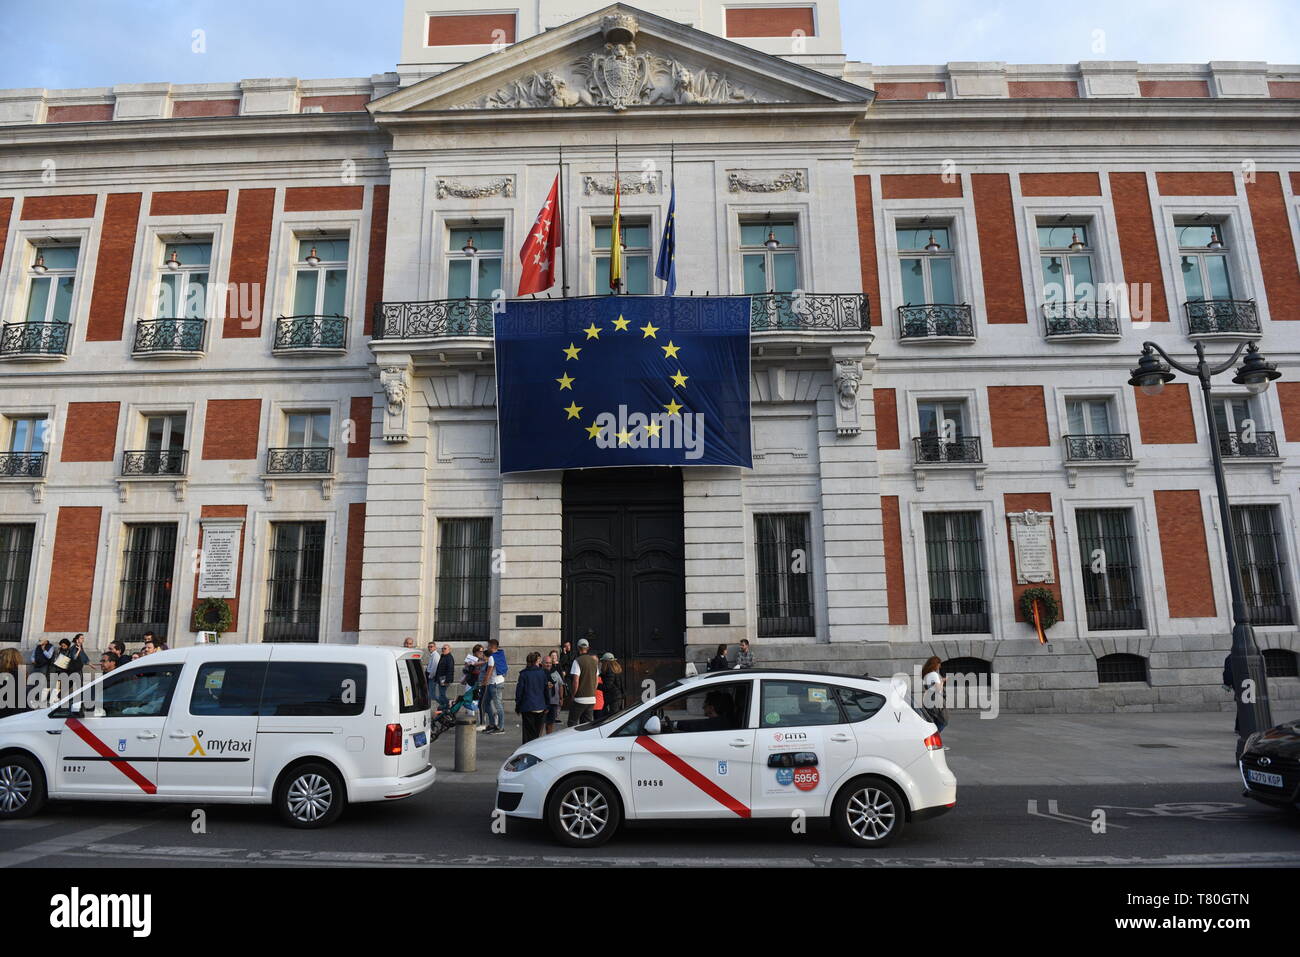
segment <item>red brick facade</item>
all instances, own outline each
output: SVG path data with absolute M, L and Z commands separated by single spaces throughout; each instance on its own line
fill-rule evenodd
M 1131 287 L 1136 284 L 1145 291 L 1140 294 L 1141 316 L 1131 293 L 1130 304 L 1135 321 L 1168 322 L 1169 318 L 1161 258 L 1156 238 L 1147 174 L 1140 172 L 1110 172 L 1109 177 L 1113 206 L 1123 262 L 1125 282 Z
M 1209 90 L 1207 81 L 1190 80 L 1139 80 L 1139 89 L 1141 97 L 1163 98 L 1186 97 L 1209 97 Z
M 44 626 L 45 632 L 86 632 L 90 630 L 90 614 L 98 551 L 101 508 L 84 506 L 60 506 L 58 512 L 52 557 Z
M 893 625 L 904 625 L 908 624 L 905 572 L 903 558 L 899 496 L 881 496 L 882 524 L 888 609 L 888 624 Z
M 13 197 L 0 197 L 0 262 L 3 262 L 14 201 Z
M 1282 421 L 1286 442 L 1300 442 L 1300 382 L 1278 381 L 1276 385 L 1282 416 Z
M 96 194 L 25 196 L 22 202 L 20 218 L 25 221 L 80 219 L 89 219 L 95 216 L 98 198 Z
M 1098 196 L 1102 195 L 1099 174 L 1092 172 L 1079 172 L 1075 173 L 1023 173 L 1019 176 L 1021 195 L 1033 197 L 1047 197 Z
M 882 199 L 959 198 L 963 196 L 961 177 L 950 173 L 945 181 L 945 174 L 935 174 L 885 174 L 881 176 Z
M 725 11 L 726 21 L 726 36 L 732 38 L 750 38 L 808 36 L 816 36 L 813 7 L 807 6 L 795 6 L 785 7 L 765 6 L 760 8 L 730 8 Z
M 365 94 L 346 94 L 340 95 L 306 96 L 301 98 L 300 109 L 305 112 L 311 108 L 319 107 L 325 113 L 364 111 L 370 100 L 369 96 Z
M 1013 98 L 1079 98 L 1079 90 L 1077 81 L 1008 81 L 1008 95 Z
M 217 190 L 171 191 L 156 192 L 151 195 L 150 216 L 197 215 L 224 215 L 228 208 L 228 190 Z
M 355 429 L 353 442 L 347 446 L 347 458 L 368 458 L 369 454 L 373 412 L 373 396 L 358 396 L 351 399 L 349 417 L 352 421 Z
M 241 189 L 238 194 L 229 277 L 229 292 L 223 329 L 223 338 L 258 338 L 261 334 L 262 309 L 267 292 L 268 265 L 275 197 L 275 189 Z
M 1217 616 L 1201 503 L 1201 494 L 1197 489 L 1186 490 L 1163 490 L 1155 492 L 1155 503 L 1169 612 L 1170 618 L 1196 618 Z
M 855 198 L 863 292 L 867 295 L 872 310 L 871 325 L 882 325 L 883 317 L 879 315 L 880 303 L 880 294 L 871 179 L 870 175 L 859 175 L 854 177 Z
M 972 188 L 982 267 L 987 322 L 991 324 L 1019 324 L 1028 322 L 1018 249 L 1016 224 L 1012 203 L 1009 175 L 1004 173 L 972 174 Z
M 86 336 L 87 341 L 116 341 L 122 338 L 123 328 L 135 254 L 136 235 L 142 198 L 141 193 L 116 193 L 107 195 Z
M 1048 431 L 1044 390 L 1042 386 L 991 386 L 987 388 L 992 431 L 992 443 L 994 447 L 1025 447 L 1046 446 L 1051 444 Z
M 173 102 L 172 117 L 177 118 L 236 116 L 240 111 L 240 99 L 214 99 L 212 100 L 182 100 Z
M 1236 196 L 1236 185 L 1232 172 L 1156 172 L 1157 187 L 1161 195 L 1172 196 Z
M 1139 389 L 1134 388 L 1141 439 L 1144 444 L 1194 444 L 1198 442 L 1192 410 L 1190 391 L 1187 383 L 1168 383 L 1160 394 L 1153 396 L 1146 395 Z
M 1245 187 L 1254 228 L 1256 247 L 1264 280 L 1265 294 L 1270 305 L 1270 318 L 1275 321 L 1300 319 L 1300 273 L 1280 173 L 1256 172 L 1254 183 L 1247 182 Z
M 100 122 L 113 120 L 114 108 L 113 104 L 75 104 L 48 106 L 46 113 L 46 123 L 81 122 Z
M 105 462 L 114 460 L 116 450 L 120 403 L 111 401 L 101 402 L 69 402 L 62 438 L 60 460 L 64 462 Z
M 203 460 L 247 460 L 259 458 L 261 399 L 213 399 L 207 401 L 202 456 Z
M 389 205 L 389 185 L 376 185 L 373 190 L 366 287 L 366 310 L 364 318 L 364 333 L 369 336 L 373 330 L 374 311 L 377 304 L 382 301 L 386 248 L 386 235 Z
M 364 194 L 364 186 L 331 186 L 329 187 L 290 187 L 285 190 L 284 208 L 286 212 L 356 210 L 363 208 Z
M 515 43 L 516 29 L 516 15 L 512 13 L 489 14 L 430 15 L 428 21 L 427 46 L 485 45 L 494 43 L 499 35 L 507 43 Z
M 366 507 L 364 503 L 349 503 L 345 555 L 341 630 L 345 632 L 360 630 L 360 613 Z
M 875 412 L 876 438 L 877 448 L 883 450 L 900 450 L 900 433 L 895 389 L 873 389 L 873 400 Z
M 882 82 L 874 85 L 874 90 L 879 100 L 921 100 L 928 99 L 928 93 L 946 93 L 946 83 L 939 81 L 935 82 Z

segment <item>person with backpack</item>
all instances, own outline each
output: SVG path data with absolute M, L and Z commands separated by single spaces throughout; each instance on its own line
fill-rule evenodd
M 486 725 L 485 734 L 498 734 L 505 733 L 505 714 L 501 699 L 501 692 L 508 669 L 505 651 L 500 648 L 499 639 L 493 638 L 489 640 L 486 670 L 483 676 L 484 691 L 482 708 Z
M 452 656 L 452 650 L 449 644 L 443 643 L 434 674 L 433 691 L 437 701 L 440 711 L 444 711 L 449 707 L 448 696 L 448 689 L 454 678 L 454 660 Z

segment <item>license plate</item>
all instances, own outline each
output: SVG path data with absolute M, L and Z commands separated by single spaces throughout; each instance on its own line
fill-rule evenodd
M 1252 769 L 1247 769 L 1246 774 L 1247 780 L 1256 783 L 1268 786 L 1281 788 L 1283 785 L 1283 775 L 1259 771 Z
M 427 743 L 427 736 L 425 732 L 418 732 L 413 735 L 413 743 L 416 748 L 424 747 Z

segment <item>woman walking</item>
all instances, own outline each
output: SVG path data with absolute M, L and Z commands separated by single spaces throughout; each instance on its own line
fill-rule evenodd
M 922 709 L 937 727 L 938 732 L 942 732 L 948 722 L 944 702 L 943 686 L 946 680 L 940 673 L 941 659 L 937 656 L 931 656 L 925 663 L 922 669 Z
M 623 668 L 621 664 L 613 653 L 607 652 L 602 655 L 600 671 L 604 697 L 604 709 L 603 716 L 607 717 L 618 713 L 623 710 L 624 688 Z

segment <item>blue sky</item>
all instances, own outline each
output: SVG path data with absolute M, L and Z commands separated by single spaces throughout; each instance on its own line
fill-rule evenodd
M 302 78 L 365 76 L 393 69 L 399 56 L 402 0 L 56 0 L 48 5 L 23 0 L 0 0 L 0 88 L 42 87 L 57 89 L 158 81 L 179 83 L 228 82 L 250 77 L 295 76 Z M 953 60 L 1001 60 L 1017 63 L 1064 63 L 1087 59 L 1127 59 L 1148 62 L 1200 62 L 1238 59 L 1300 64 L 1300 3 L 1295 0 L 1091 0 L 1087 4 L 1024 0 L 841 0 L 846 50 L 851 59 L 881 64 L 935 64 Z M 205 30 L 206 53 L 192 52 L 192 33 Z

